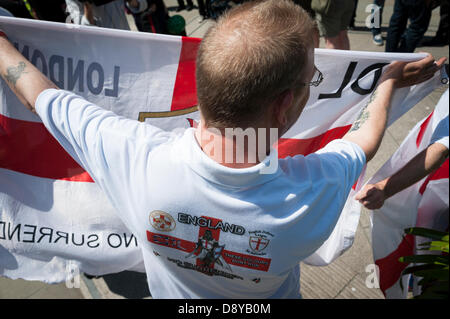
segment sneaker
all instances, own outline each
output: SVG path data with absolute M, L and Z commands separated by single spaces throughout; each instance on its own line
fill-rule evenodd
M 378 34 L 373 36 L 373 43 L 377 45 L 378 46 L 382 46 L 384 44 L 383 39 L 381 35 L 382 34 Z

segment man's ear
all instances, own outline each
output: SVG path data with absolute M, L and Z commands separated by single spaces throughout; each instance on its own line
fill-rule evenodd
M 293 104 L 294 95 L 293 90 L 289 89 L 280 94 L 280 95 L 274 102 L 274 118 L 276 121 L 278 125 L 276 126 L 283 126 L 287 124 L 288 122 L 289 115 L 289 111 L 291 107 Z

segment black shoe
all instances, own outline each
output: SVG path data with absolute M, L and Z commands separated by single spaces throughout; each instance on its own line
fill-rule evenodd
M 186 9 L 187 11 L 191 11 L 194 7 L 192 4 L 188 4 L 190 5 L 187 5 Z
M 176 12 L 179 12 L 186 9 L 186 7 L 184 6 L 179 6 L 176 10 Z

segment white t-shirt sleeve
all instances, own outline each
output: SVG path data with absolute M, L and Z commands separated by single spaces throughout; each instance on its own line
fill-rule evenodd
M 347 195 L 351 188 L 357 180 L 361 173 L 366 161 L 365 153 L 360 146 L 352 142 L 340 139 L 332 141 L 322 149 L 314 154 L 319 158 L 324 171 L 328 178 L 326 179 L 335 180 L 341 183 L 341 187 L 344 188 Z
M 114 182 L 123 183 L 121 187 L 126 187 L 126 182 L 133 167 L 132 163 L 136 162 L 138 156 L 145 158 L 146 153 L 150 152 L 154 147 L 170 139 L 171 134 L 153 126 L 119 116 L 94 104 L 75 94 L 64 90 L 49 89 L 42 92 L 38 97 L 36 103 L 36 111 L 48 130 L 62 146 L 91 176 L 103 188 L 114 188 Z
M 366 163 L 365 153 L 357 144 L 344 140 L 334 140 L 322 149 L 306 156 L 299 155 L 282 161 L 283 169 L 290 180 L 299 181 L 297 188 L 301 207 L 300 211 L 304 213 L 299 222 L 299 227 L 307 226 L 309 239 L 314 238 L 307 247 L 301 241 L 296 242 L 294 248 L 290 250 L 292 255 L 301 260 L 312 254 L 330 237 L 338 222 L 353 186 L 358 179 Z M 333 243 L 333 247 L 327 254 L 327 261 L 330 253 L 334 255 L 336 250 L 345 246 L 346 237 L 349 233 L 345 231 L 346 224 L 338 230 L 338 234 L 332 238 L 339 240 L 339 243 Z
M 430 145 L 435 143 L 439 143 L 443 145 L 447 148 L 449 148 L 449 118 L 448 114 L 445 118 L 440 121 L 435 129 L 431 138 Z

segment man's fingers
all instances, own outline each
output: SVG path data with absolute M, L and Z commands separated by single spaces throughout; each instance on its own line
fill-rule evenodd
M 358 201 L 365 197 L 366 195 L 366 189 L 365 186 L 362 190 L 355 195 L 355 200 L 359 200 Z
M 435 60 L 433 56 L 429 54 L 426 57 L 416 62 L 413 63 L 417 65 L 425 68 L 430 66 L 434 64 Z
M 372 209 L 374 204 L 372 202 L 368 201 L 363 201 L 360 203 L 366 207 L 366 208 L 371 209 Z
M 429 57 L 423 59 L 417 62 L 421 62 L 421 66 L 417 65 L 418 69 L 414 72 L 417 74 L 417 79 L 419 82 L 423 82 L 432 78 L 436 72 L 437 72 L 441 69 L 445 62 L 446 62 L 447 58 L 445 57 L 440 58 L 438 61 L 434 61 L 434 59 L 429 60 L 431 56 L 427 56 Z M 429 62 L 432 61 L 432 63 Z
M 366 201 L 371 201 L 376 200 L 378 196 L 378 192 L 379 192 L 376 188 L 373 187 L 364 189 L 359 193 L 354 198 L 362 203 Z
M 426 71 L 429 72 L 435 73 L 441 69 L 447 59 L 445 58 L 447 57 L 443 57 L 436 61 L 432 64 L 428 66 L 427 65 Z
M 447 58 L 445 57 L 442 57 L 435 63 L 437 66 L 439 70 L 444 64 L 447 60 Z
M 367 185 L 365 185 L 362 190 L 358 193 L 356 194 L 355 199 L 356 200 L 360 201 L 364 199 L 365 199 L 370 191 L 373 187 L 372 183 Z
M 381 196 L 380 191 L 375 191 L 373 192 L 361 200 L 360 199 L 360 203 L 366 207 L 367 209 L 371 209 L 371 210 L 380 208 L 383 204 L 384 203 L 384 199 L 382 195 Z
M 419 78 L 419 82 L 424 82 L 434 77 L 435 72 L 427 72 L 426 74 L 422 74 Z
M 425 68 L 424 69 L 427 73 L 430 72 L 434 73 L 438 71 L 443 66 L 447 59 L 446 57 L 442 57 L 438 61 L 434 61 L 433 59 L 433 63 L 429 64 L 427 63 Z
M 375 187 L 370 187 L 365 189 L 360 193 L 358 194 L 358 198 L 355 197 L 358 201 L 368 209 L 372 209 L 371 210 L 380 208 L 383 204 L 384 202 L 384 198 L 383 191 L 374 186 Z
M 368 209 L 373 210 L 381 208 L 382 204 L 383 203 L 377 202 L 366 202 L 368 203 L 363 203 L 364 206 Z

